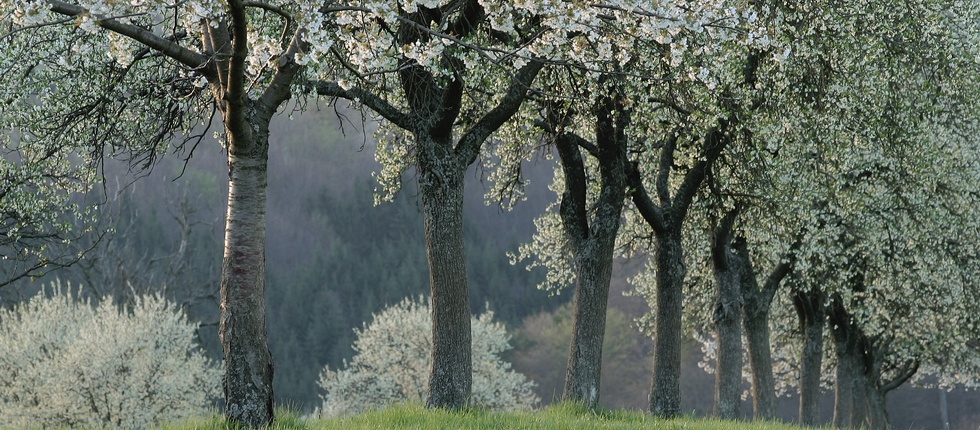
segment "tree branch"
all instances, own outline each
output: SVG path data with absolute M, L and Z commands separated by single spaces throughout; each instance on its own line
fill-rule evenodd
M 464 91 L 462 78 L 457 71 L 454 75 L 453 79 L 443 90 L 440 106 L 441 110 L 435 123 L 430 129 L 430 134 L 434 136 L 451 137 L 453 127 L 462 107 L 462 98 Z
M 288 22 L 292 22 L 292 16 L 287 12 L 281 8 L 277 6 L 261 1 L 251 0 L 247 0 L 242 3 L 244 7 L 249 7 L 256 8 L 268 11 L 280 16 Z
M 229 109 L 225 114 L 225 121 L 230 123 L 229 128 L 233 129 L 238 128 L 233 124 L 237 123 L 245 129 L 243 107 L 247 97 L 245 90 L 245 63 L 247 59 L 249 47 L 247 41 L 247 22 L 244 11 L 245 7 L 241 0 L 228 0 L 228 14 L 230 18 L 230 30 L 232 49 L 226 80 L 224 99 L 228 104 Z
M 805 229 L 801 229 L 794 242 L 781 261 L 772 271 L 767 278 L 762 291 L 763 298 L 771 303 L 783 279 L 791 273 L 797 257 L 797 253 L 802 245 L 802 240 L 805 233 Z
M 469 129 L 463 133 L 456 148 L 456 152 L 467 165 L 472 164 L 477 158 L 480 148 L 485 140 L 516 113 L 525 99 L 530 86 L 545 63 L 535 59 L 524 66 L 515 74 L 505 95 L 495 107 L 485 114 Z
M 671 171 L 673 167 L 674 158 L 674 154 L 679 136 L 679 130 L 675 129 L 665 142 L 661 150 L 660 159 L 656 184 L 656 188 L 660 204 L 665 207 L 671 205 L 671 197 L 669 187 L 669 179 Z
M 214 66 L 216 78 L 212 84 L 223 90 L 226 85 L 226 81 L 228 74 L 227 60 L 228 56 L 226 51 L 230 45 L 230 38 L 224 21 L 217 21 L 215 26 L 210 20 L 205 20 L 202 24 L 202 43 L 204 47 L 204 51 L 207 56 L 215 59 Z
M 449 35 L 453 35 L 460 39 L 469 36 L 477 27 L 481 21 L 483 21 L 486 15 L 484 10 L 478 0 L 466 0 L 457 19 L 448 26 L 446 33 Z
M 909 360 L 904 363 L 897 373 L 896 377 L 889 381 L 881 385 L 881 392 L 886 393 L 895 389 L 902 385 L 917 373 L 920 364 L 918 360 Z
M 674 220 L 679 221 L 684 219 L 693 199 L 705 178 L 707 172 L 713 165 L 730 139 L 726 136 L 727 121 L 723 121 L 721 125 L 710 130 L 706 137 L 702 151 L 701 158 L 692 169 L 688 171 L 676 195 L 671 215 Z M 661 169 L 665 168 L 661 164 Z M 660 185 L 658 180 L 658 189 Z
M 639 171 L 638 162 L 634 161 L 628 164 L 628 171 L 627 175 L 630 188 L 630 197 L 640 214 L 657 235 L 662 234 L 666 231 L 665 219 L 661 207 L 654 203 L 648 194 L 643 184 Z
M 579 147 L 583 149 L 592 156 L 599 160 L 599 150 L 597 146 L 593 143 L 581 137 L 574 133 L 568 132 L 561 133 L 572 143 Z
M 92 15 L 94 23 L 100 27 L 130 38 L 152 49 L 156 50 L 186 66 L 195 70 L 209 77 L 210 72 L 206 69 L 209 59 L 205 56 L 182 46 L 176 42 L 154 34 L 150 31 L 135 25 L 123 23 L 114 19 L 103 19 L 97 15 Z M 88 10 L 77 5 L 67 3 L 57 0 L 48 0 L 52 12 L 73 17 L 78 17 L 89 14 Z
M 580 243 L 589 238 L 589 227 L 586 209 L 586 200 L 587 188 L 584 164 L 581 154 L 577 146 L 565 134 L 557 136 L 556 144 L 565 178 L 565 190 L 562 195 L 559 211 L 565 231 L 574 242 Z
M 407 130 L 412 130 L 414 126 L 410 115 L 406 114 L 382 98 L 375 94 L 358 87 L 354 87 L 344 90 L 337 82 L 319 81 L 310 82 L 318 95 L 324 96 L 341 98 L 363 104 L 380 115 L 385 119 L 400 128 Z
M 737 218 L 741 205 L 737 204 L 734 208 L 726 212 L 719 224 L 714 230 L 712 240 L 711 252 L 715 267 L 722 271 L 728 270 L 730 266 L 729 258 L 727 256 L 735 220 Z
M 287 100 L 291 97 L 290 86 L 301 67 L 295 61 L 295 55 L 300 51 L 303 29 L 299 28 L 295 32 L 288 48 L 279 58 L 279 66 L 270 83 L 260 98 L 260 102 L 268 117 L 273 113 Z

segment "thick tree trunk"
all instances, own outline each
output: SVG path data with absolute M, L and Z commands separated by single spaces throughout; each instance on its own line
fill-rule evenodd
M 769 312 L 768 308 L 763 311 L 757 307 L 753 309 L 746 309 L 744 320 L 751 375 L 751 390 L 753 401 L 753 417 L 758 420 L 770 420 L 775 418 L 775 405 L 776 401 L 774 380 L 772 368 L 770 333 L 768 321 L 769 317 Z
M 680 414 L 680 385 L 682 334 L 683 283 L 686 272 L 683 256 L 680 226 L 668 226 L 665 232 L 657 237 L 656 263 L 657 271 L 657 300 L 655 325 L 654 372 L 650 400 L 650 412 L 658 417 L 671 418 Z
M 835 297 L 828 311 L 829 319 L 834 326 L 832 332 L 834 337 L 838 366 L 838 385 L 834 415 L 834 424 L 839 427 L 866 428 L 872 430 L 882 430 L 890 428 L 886 405 L 886 394 L 903 384 L 918 371 L 918 362 L 910 360 L 901 365 L 896 371 L 893 379 L 888 381 L 883 380 L 882 369 L 890 350 L 891 339 L 887 337 L 868 337 L 862 328 L 853 321 L 839 297 Z
M 865 397 L 866 401 L 866 416 L 864 422 L 864 426 L 869 430 L 885 430 L 890 428 L 886 404 L 886 393 L 880 391 L 874 382 L 866 377 L 865 383 L 866 391 Z
M 228 143 L 229 185 L 224 254 L 220 286 L 221 313 L 219 330 L 224 356 L 224 370 L 223 384 L 226 401 L 226 416 L 232 421 L 248 427 L 257 428 L 269 425 L 273 418 L 273 364 L 267 341 L 264 294 L 266 188 L 267 180 L 268 130 L 267 124 L 255 126 L 245 134 L 229 127 L 227 134 Z
M 849 315 L 840 297 L 836 295 L 827 311 L 827 315 L 831 324 L 837 362 L 834 417 L 833 422 L 836 427 L 843 428 L 859 427 L 864 424 L 868 413 L 867 393 L 869 389 L 866 375 L 868 371 L 864 358 L 864 350 L 866 346 L 862 334 Z
M 841 428 L 850 428 L 852 425 L 852 419 L 855 415 L 855 406 L 854 401 L 856 397 L 857 384 L 856 365 L 851 358 L 846 341 L 835 340 L 835 345 L 838 362 L 836 371 L 835 394 L 835 401 L 833 419 L 834 426 Z
M 769 320 L 772 300 L 783 278 L 790 272 L 791 261 L 784 262 L 775 268 L 766 281 L 764 288 L 760 288 L 750 259 L 746 241 L 740 238 L 733 242 L 733 249 L 741 277 L 740 284 L 743 310 L 742 314 L 744 329 L 746 334 L 751 376 L 751 390 L 753 401 L 753 417 L 758 420 L 770 420 L 775 418 L 776 395 L 772 366 L 771 343 Z
M 742 351 L 741 318 L 741 292 L 739 266 L 731 249 L 731 230 L 735 215 L 734 211 L 715 229 L 712 247 L 712 263 L 718 291 L 716 305 L 713 316 L 718 344 L 714 400 L 715 414 L 721 419 L 738 419 L 741 391 Z
M 452 150 L 448 144 L 438 144 L 431 142 L 420 142 L 420 164 L 419 189 L 423 205 L 426 245 L 430 274 L 430 287 L 432 310 L 433 349 L 427 406 L 454 409 L 467 405 L 471 391 L 472 377 L 470 315 L 463 237 L 463 201 L 465 165 L 460 166 L 449 153 L 439 153 L 440 150 Z
M 794 298 L 794 304 L 797 310 L 803 336 L 803 348 L 801 360 L 799 417 L 801 424 L 811 426 L 816 425 L 819 417 L 820 382 L 823 353 L 823 331 L 825 323 L 825 317 L 822 296 L 819 291 L 805 292 L 800 291 Z
M 595 408 L 598 403 L 603 340 L 615 237 L 583 245 L 575 250 L 577 285 L 573 303 L 573 325 L 563 399 L 582 402 L 589 408 Z
M 626 192 L 626 165 L 627 161 L 625 129 L 629 122 L 629 116 L 616 98 L 610 97 L 601 101 L 596 112 L 596 145 L 574 135 L 562 134 L 555 140 L 565 177 L 565 190 L 562 195 L 560 213 L 565 234 L 571 244 L 575 265 L 577 285 L 573 303 L 573 324 L 563 399 L 581 402 L 591 409 L 598 407 L 604 332 L 615 245 Z M 593 215 L 589 217 L 587 176 L 580 146 L 595 148 L 592 154 L 598 159 L 601 181 L 600 190 Z

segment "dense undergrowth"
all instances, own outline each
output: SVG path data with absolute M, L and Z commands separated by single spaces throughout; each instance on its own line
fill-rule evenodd
M 768 422 L 737 422 L 685 417 L 669 420 L 662 420 L 634 411 L 614 410 L 592 411 L 576 404 L 564 404 L 554 405 L 538 411 L 526 412 L 496 413 L 478 409 L 469 409 L 453 412 L 442 410 L 428 409 L 416 404 L 406 404 L 343 418 L 304 420 L 295 412 L 280 410 L 277 414 L 277 418 L 271 429 L 276 430 L 309 429 L 521 429 L 606 429 L 707 430 L 800 430 L 798 426 L 788 424 Z M 236 428 L 225 422 L 222 416 L 216 415 L 208 419 L 192 420 L 159 427 L 168 430 L 220 430 Z

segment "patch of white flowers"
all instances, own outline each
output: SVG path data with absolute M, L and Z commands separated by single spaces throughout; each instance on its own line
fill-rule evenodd
M 98 304 L 76 300 L 70 286 L 62 286 L 57 280 L 50 288 L 12 309 L 0 309 L 0 407 L 0 423 L 18 428 L 51 427 L 72 427 L 147 428 L 164 420 L 173 421 L 208 414 L 212 399 L 220 393 L 220 369 L 204 356 L 195 341 L 197 324 L 190 323 L 182 312 L 159 295 L 137 296 L 131 308 L 121 309 L 106 299 Z
M 324 390 L 321 416 L 349 415 L 401 402 L 421 402 L 425 400 L 431 363 L 432 338 L 431 306 L 425 298 L 407 298 L 375 315 L 372 322 L 361 329 L 355 329 L 357 337 L 353 346 L 356 355 L 339 370 L 325 368 L 318 384 Z M 497 411 L 530 409 L 541 401 L 532 391 L 534 383 L 521 374 L 511 369 L 511 365 L 500 358 L 501 353 L 510 349 L 509 336 L 502 324 L 493 321 L 493 311 L 488 311 L 472 319 L 472 365 L 473 376 L 471 404 Z

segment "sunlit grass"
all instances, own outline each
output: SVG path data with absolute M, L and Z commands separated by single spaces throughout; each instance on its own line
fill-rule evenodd
M 450 429 L 605 429 L 708 430 L 800 430 L 799 426 L 769 422 L 738 422 L 686 417 L 669 420 L 658 419 L 637 411 L 609 410 L 592 411 L 580 405 L 564 403 L 531 412 L 497 413 L 475 408 L 453 411 L 429 409 L 417 404 L 405 404 L 349 417 L 304 420 L 295 412 L 287 410 L 277 410 L 276 422 L 270 428 L 276 430 L 299 429 Z M 234 429 L 218 414 L 209 418 L 189 421 L 159 427 L 163 429 L 184 430 L 194 429 L 213 430 Z

